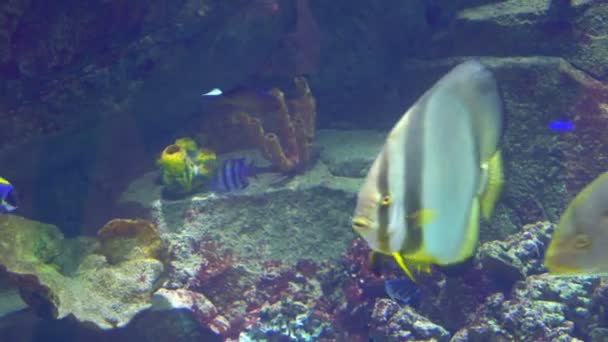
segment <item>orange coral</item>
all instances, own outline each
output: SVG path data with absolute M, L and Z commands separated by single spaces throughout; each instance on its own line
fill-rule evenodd
M 294 81 L 295 87 L 295 97 L 287 99 L 280 89 L 276 88 L 266 91 L 240 89 L 209 100 L 207 116 L 203 121 L 203 130 L 206 136 L 207 144 L 220 153 L 242 148 L 252 144 L 258 147 L 262 152 L 265 158 L 272 162 L 281 172 L 297 172 L 303 170 L 311 161 L 312 144 L 315 132 L 316 108 L 316 102 L 304 77 L 296 77 Z
M 279 105 L 276 111 L 276 132 L 265 132 L 261 120 L 244 112 L 239 112 L 235 114 L 236 121 L 244 127 L 251 142 L 260 148 L 264 156 L 284 172 L 300 171 L 307 166 L 311 159 L 311 153 L 315 130 L 316 108 L 316 102 L 305 79 L 299 76 L 295 80 L 297 98 L 286 100 L 282 91 L 276 88 L 271 89 L 269 93 Z

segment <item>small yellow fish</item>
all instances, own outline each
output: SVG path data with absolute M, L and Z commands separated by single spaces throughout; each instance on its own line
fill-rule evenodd
M 596 178 L 579 193 L 569 205 L 562 215 L 545 255 L 544 263 L 551 273 L 562 274 L 608 274 L 608 171 Z

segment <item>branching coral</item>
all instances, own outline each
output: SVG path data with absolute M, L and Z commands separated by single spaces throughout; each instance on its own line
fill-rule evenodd
M 297 91 L 297 98 L 286 100 L 283 92 L 276 88 L 270 89 L 270 94 L 276 101 L 278 105 L 277 114 L 277 123 L 276 132 L 266 132 L 260 119 L 244 112 L 237 112 L 235 115 L 237 122 L 244 126 L 251 142 L 260 148 L 264 156 L 284 172 L 297 172 L 303 170 L 311 160 L 312 143 L 314 138 L 316 113 L 316 102 L 305 79 L 301 76 L 294 79 Z

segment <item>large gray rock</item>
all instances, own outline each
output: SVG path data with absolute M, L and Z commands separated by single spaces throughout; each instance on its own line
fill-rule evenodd
M 448 341 L 450 334 L 446 329 L 418 313 L 410 305 L 401 306 L 391 300 L 385 299 L 381 299 L 375 303 L 370 322 L 372 329 L 371 335 L 375 341 L 391 342 L 404 341 Z
M 316 139 L 316 144 L 321 149 L 320 154 L 321 159 L 333 176 L 343 177 L 364 178 L 383 145 L 388 133 L 387 131 L 355 130 L 320 130 Z
M 606 71 L 603 65 L 607 55 L 606 36 L 608 25 L 602 19 L 608 12 L 608 5 L 600 1 L 588 0 L 571 1 L 549 0 L 510 0 L 464 9 L 458 13 L 449 30 L 437 38 L 430 47 L 426 55 L 436 57 L 474 55 L 499 56 L 529 56 L 540 55 L 562 57 L 578 67 L 598 78 L 606 79 Z

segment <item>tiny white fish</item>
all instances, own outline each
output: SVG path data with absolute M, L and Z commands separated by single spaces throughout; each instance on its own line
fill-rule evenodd
M 202 94 L 202 96 L 218 96 L 223 94 L 223 92 L 222 90 L 218 88 L 215 88 L 210 91 L 206 93 Z

